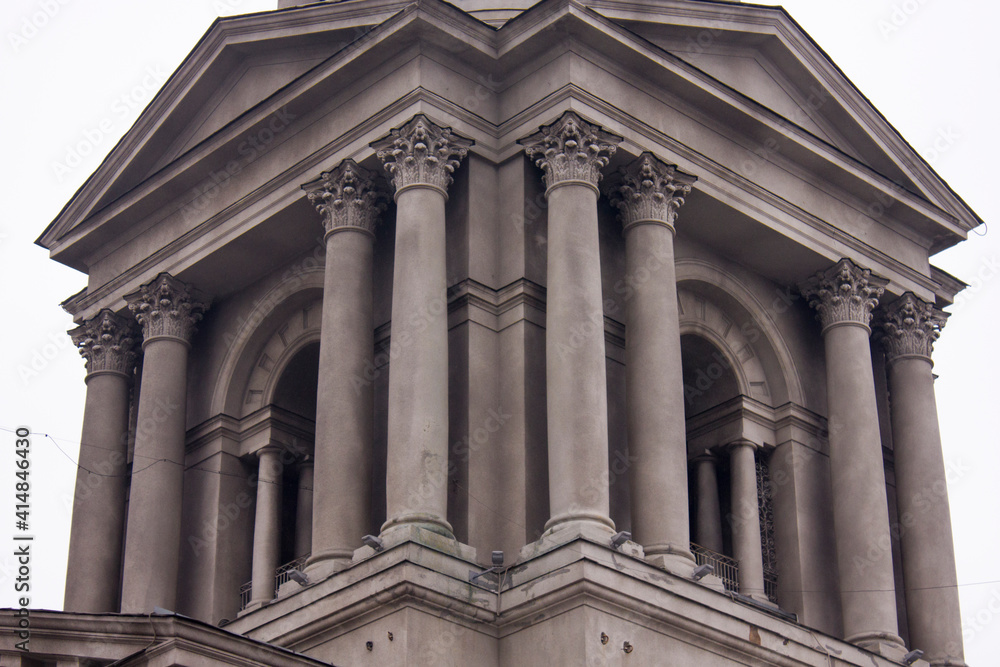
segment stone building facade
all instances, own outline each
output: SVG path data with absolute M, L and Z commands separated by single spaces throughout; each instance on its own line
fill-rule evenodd
M 933 386 L 932 348 L 961 282 L 930 265 L 929 256 L 961 241 L 980 221 L 780 8 L 688 0 L 343 1 L 300 6 L 282 0 L 277 11 L 218 20 L 129 132 L 39 240 L 56 260 L 89 274 L 88 287 L 64 303 L 80 325 L 70 333 L 87 361 L 87 392 L 64 613 L 39 614 L 34 639 L 41 660 L 92 659 L 101 664 L 188 664 L 189 654 L 223 664 L 454 665 L 825 665 L 964 664 L 950 522 Z

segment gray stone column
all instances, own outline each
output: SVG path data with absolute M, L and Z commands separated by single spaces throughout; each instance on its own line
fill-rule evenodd
M 125 510 L 127 483 L 127 451 L 129 404 L 129 387 L 134 373 L 139 332 L 133 319 L 121 317 L 109 310 L 102 310 L 99 314 L 68 333 L 86 360 L 87 374 L 86 378 L 87 390 L 72 519 L 64 607 L 66 611 L 97 613 L 118 611 L 121 574 L 121 553 L 125 524 Z
M 389 373 L 389 406 L 387 456 L 387 519 L 382 528 L 383 534 L 395 527 L 417 527 L 453 537 L 452 527 L 447 520 L 448 434 L 448 352 L 445 202 L 454 171 L 472 143 L 435 124 L 420 114 L 373 145 L 392 178 L 397 208 L 391 319 L 391 344 L 393 353 Z
M 889 381 L 896 487 L 908 627 L 911 646 L 925 651 L 924 658 L 932 665 L 965 665 L 955 559 L 945 471 L 934 391 L 931 353 L 948 314 L 908 292 L 884 310 L 880 324 L 881 338 L 889 368 Z
M 600 170 L 606 165 L 620 138 L 584 121 L 573 112 L 566 112 L 559 120 L 520 142 L 544 173 L 548 206 L 548 239 L 546 317 L 546 374 L 550 515 L 545 530 L 589 531 L 602 535 L 615 531 L 609 515 L 607 385 L 597 205 Z
M 323 219 L 327 252 L 326 256 L 317 395 L 317 415 L 315 445 L 315 476 L 320 482 L 312 494 L 312 545 L 306 573 L 316 581 L 348 564 L 363 535 L 371 531 L 370 507 L 374 401 L 370 372 L 374 350 L 373 295 L 373 241 L 379 213 L 385 208 L 373 184 L 373 174 L 347 159 L 330 172 L 324 172 L 318 180 L 302 186 Z
M 646 152 L 617 174 L 611 189 L 612 203 L 619 209 L 626 242 L 626 281 L 632 290 L 626 299 L 626 404 L 629 454 L 636 459 L 630 467 L 632 533 L 636 542 L 641 543 L 648 561 L 686 575 L 694 565 L 689 533 L 686 430 L 678 307 L 673 246 L 677 211 L 696 179 Z
M 831 476 L 839 578 L 846 640 L 872 650 L 890 652 L 903 646 L 898 632 L 883 456 L 877 410 L 869 339 L 871 314 L 887 282 L 845 258 L 826 271 L 821 272 L 802 285 L 801 290 L 819 314 L 825 349 Z
M 717 553 L 723 554 L 723 544 L 721 515 L 716 458 L 710 454 L 705 454 L 695 459 L 697 488 L 696 511 L 696 543 Z
M 280 563 L 282 485 L 282 465 L 280 460 L 281 448 L 276 446 L 265 446 L 257 452 L 258 464 L 252 562 L 251 599 L 245 611 L 250 611 L 270 602 L 275 596 L 275 572 Z
M 166 273 L 162 274 L 124 298 L 143 329 L 143 360 L 128 510 L 122 602 L 122 613 L 148 613 L 156 606 L 175 610 L 178 577 L 186 424 L 187 374 L 188 352 L 196 324 L 208 306 L 191 287 Z
M 740 440 L 730 445 L 731 510 L 728 518 L 731 525 L 734 555 L 739 565 L 738 577 L 740 593 L 763 602 L 767 601 L 764 586 L 757 479 L 754 452 L 757 446 L 748 440 Z
M 294 557 L 298 558 L 312 552 L 312 523 L 314 495 L 314 463 L 312 458 L 307 458 L 299 463 L 298 474 L 298 483 L 296 507 L 296 520 L 294 542 Z

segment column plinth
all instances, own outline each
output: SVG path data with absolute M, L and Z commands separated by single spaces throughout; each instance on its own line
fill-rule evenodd
M 472 142 L 434 124 L 423 115 L 418 115 L 400 128 L 392 130 L 389 136 L 373 144 L 392 179 L 397 207 L 391 322 L 391 345 L 394 352 L 389 371 L 389 407 L 387 457 L 387 519 L 381 530 L 383 535 L 395 528 L 422 528 L 453 539 L 453 530 L 447 519 L 448 466 L 448 356 L 445 205 L 453 174 Z
M 943 457 L 934 391 L 931 353 L 947 315 L 908 292 L 885 309 L 878 327 L 888 366 L 897 502 L 901 524 L 900 535 L 908 627 L 911 646 L 924 651 L 924 660 L 935 666 L 965 665 L 953 540 L 947 491 L 946 471 Z
M 135 366 L 140 335 L 134 321 L 105 310 L 69 333 L 87 361 L 87 390 L 72 519 L 64 608 L 68 611 L 91 613 L 117 612 L 121 577 L 121 553 L 125 524 L 129 391 Z
M 621 139 L 594 126 L 568 111 L 559 120 L 520 142 L 544 173 L 548 206 L 548 240 L 546 318 L 546 378 L 550 507 L 551 517 L 545 525 L 546 532 L 611 534 L 615 523 L 610 519 L 606 366 L 597 208 L 599 174 Z
M 126 297 L 127 303 L 143 329 L 143 364 L 131 480 L 125 551 L 125 562 L 121 609 L 123 613 L 148 613 L 156 606 L 175 609 L 179 558 L 186 422 L 186 393 L 188 352 L 195 325 L 207 307 L 191 287 L 165 273 Z
M 317 413 L 314 474 L 320 482 L 311 493 L 311 553 L 306 572 L 315 581 L 347 565 L 362 536 L 372 531 L 370 510 L 374 401 L 370 372 L 374 350 L 373 297 L 373 240 L 379 214 L 385 208 L 382 195 L 375 188 L 374 175 L 348 159 L 303 188 L 323 219 L 327 251 L 326 256 L 317 395 Z
M 731 524 L 734 556 L 739 563 L 738 576 L 740 593 L 763 602 L 768 602 L 764 587 L 763 562 L 761 543 L 759 508 L 755 459 L 756 444 L 742 439 L 730 445 L 731 509 L 728 517 Z
M 831 476 L 839 578 L 846 640 L 872 650 L 898 650 L 903 644 L 898 631 L 883 455 L 878 419 L 869 338 L 871 313 L 888 282 L 844 259 L 828 270 L 820 273 L 802 285 L 801 290 L 818 313 L 823 329 L 826 365 Z
M 626 244 L 626 283 L 633 289 L 626 300 L 626 400 L 629 452 L 636 462 L 630 466 L 632 529 L 634 539 L 643 546 L 647 560 L 686 575 L 695 563 L 690 550 L 687 481 L 687 453 L 679 322 L 673 243 L 675 216 L 696 179 L 646 152 L 617 174 L 611 194 L 624 229 Z

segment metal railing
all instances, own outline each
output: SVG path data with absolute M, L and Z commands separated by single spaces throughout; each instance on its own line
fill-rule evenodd
M 301 571 L 311 554 L 306 554 L 278 567 L 275 572 L 275 597 L 280 586 L 288 581 L 290 577 L 290 571 L 294 569 Z
M 240 598 L 240 611 L 244 610 L 248 606 L 251 599 L 252 589 L 252 581 L 249 581 L 241 585 L 239 592 Z
M 777 594 L 778 590 L 778 580 L 777 573 L 769 570 L 765 567 L 764 576 L 764 582 L 765 594 L 769 601 L 777 605 L 778 603 L 778 598 Z
M 691 542 L 691 550 L 698 565 L 711 564 L 714 568 L 714 574 L 721 578 L 727 592 L 739 593 L 738 574 L 738 561 L 734 559 Z
M 293 569 L 301 571 L 311 554 L 306 554 L 277 567 L 275 571 L 274 590 L 272 597 L 276 597 L 280 586 L 285 583 L 290 579 L 290 573 Z M 241 585 L 239 592 L 240 596 L 240 609 L 241 611 L 249 605 L 252 595 L 252 580 Z

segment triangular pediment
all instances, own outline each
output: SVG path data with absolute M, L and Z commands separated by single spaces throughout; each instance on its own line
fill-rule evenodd
M 119 144 L 39 239 L 59 260 L 84 270 L 99 241 L 86 238 L 90 228 L 113 222 L 107 233 L 121 234 L 128 221 L 165 208 L 169 194 L 195 189 L 263 131 L 270 116 L 289 105 L 298 109 L 299 117 L 364 80 L 367 72 L 408 49 L 433 50 L 454 59 L 455 68 L 522 77 L 553 45 L 555 32 L 597 53 L 610 64 L 632 62 L 629 76 L 648 78 L 648 83 L 683 106 L 704 109 L 719 127 L 737 129 L 751 152 L 770 153 L 861 197 L 897 197 L 916 232 L 940 247 L 953 244 L 980 221 L 852 85 L 782 9 L 686 0 L 664 0 L 639 6 L 609 0 L 545 0 L 496 27 L 439 0 L 355 0 L 350 2 L 321 4 L 217 21 Z M 468 120 L 499 138 L 512 121 L 500 103 L 491 114 L 477 113 Z M 317 162 L 324 147 L 317 145 L 293 160 Z M 477 149 L 503 158 L 504 147 L 481 141 Z M 712 37 L 707 45 L 697 41 L 704 33 Z M 492 85 L 501 96 L 506 85 Z

